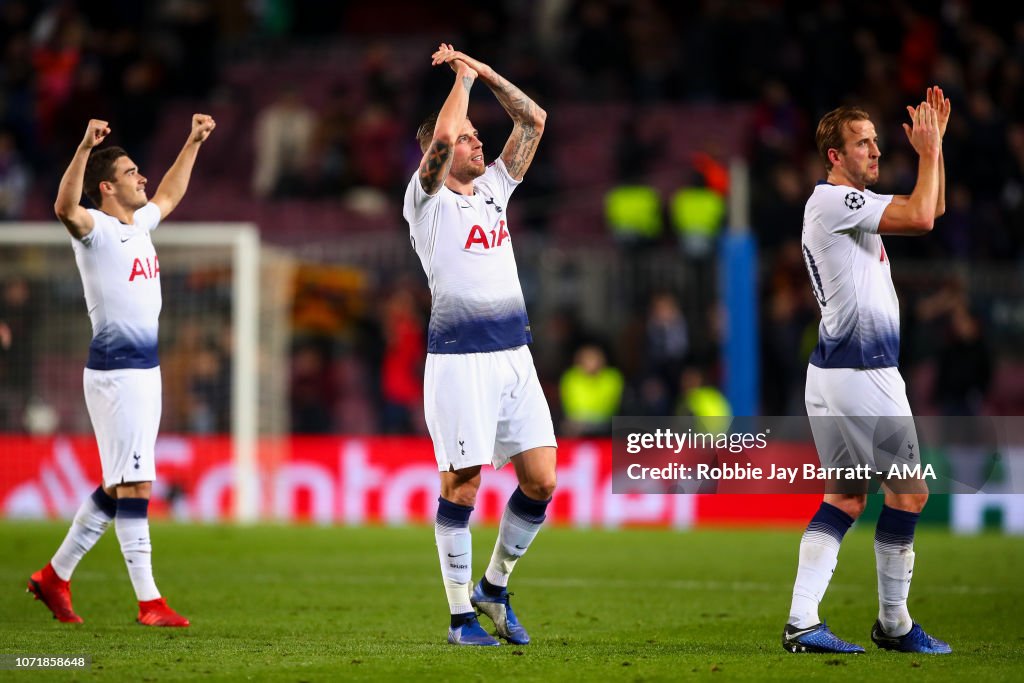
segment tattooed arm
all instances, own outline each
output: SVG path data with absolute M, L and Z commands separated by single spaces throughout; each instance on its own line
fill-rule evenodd
M 531 99 L 489 66 L 453 49 L 451 45 L 443 45 L 434 55 L 434 64 L 447 62 L 453 69 L 457 69 L 459 64 L 467 65 L 479 74 L 480 78 L 495 95 L 498 101 L 514 121 L 514 128 L 500 155 L 513 179 L 519 180 L 523 178 L 533 159 L 540 139 L 543 134 L 547 113 Z
M 452 164 L 455 143 L 460 130 L 467 117 L 469 93 L 478 73 L 464 63 L 455 64 L 456 78 L 453 87 L 439 113 L 430 145 L 425 152 L 419 167 L 419 181 L 422 188 L 428 195 L 435 195 L 445 182 Z

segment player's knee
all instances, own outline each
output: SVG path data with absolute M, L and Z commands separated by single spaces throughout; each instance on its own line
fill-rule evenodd
M 521 483 L 520 487 L 527 496 L 535 500 L 548 500 L 552 497 L 556 487 L 556 477 L 554 473 L 551 473 L 542 477 L 533 479 L 530 481 Z
M 152 482 L 136 482 L 128 484 L 120 484 L 115 487 L 116 494 L 115 498 L 142 498 L 147 499 L 151 497 L 152 489 Z
M 826 501 L 856 520 L 863 512 L 866 506 L 867 500 L 866 496 L 861 496 L 846 496 Z
M 893 496 L 885 501 L 889 507 L 914 513 L 920 513 L 926 505 L 928 498 L 928 493 L 917 493 L 913 494 L 902 494 Z

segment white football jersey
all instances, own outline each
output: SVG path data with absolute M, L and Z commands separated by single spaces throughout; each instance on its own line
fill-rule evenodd
M 818 344 L 811 355 L 810 363 L 820 368 L 881 368 L 897 366 L 899 353 L 899 305 L 891 277 L 890 266 L 881 238 L 877 233 L 881 217 L 893 195 L 880 195 L 866 190 L 820 182 L 805 205 L 802 235 L 802 252 L 821 313 Z
M 157 227 L 161 217 L 159 207 L 151 202 L 134 213 L 132 225 L 124 224 L 114 217 L 93 209 L 88 210 L 94 221 L 93 230 L 81 240 L 71 239 L 82 280 L 88 312 L 92 323 L 93 335 L 86 367 L 97 370 L 132 368 L 152 368 L 159 364 L 157 352 L 158 319 L 162 304 L 158 259 L 149 232 Z
M 444 186 L 433 196 L 427 195 L 421 187 L 417 171 L 411 179 L 406 192 L 403 213 L 410 226 L 412 243 L 427 276 L 432 296 L 432 306 L 428 334 L 428 353 L 454 354 L 488 352 L 518 347 L 532 342 L 524 298 L 518 276 L 506 214 L 508 199 L 519 182 L 513 179 L 500 158 L 490 164 L 483 175 L 474 181 L 475 194 L 466 197 Z

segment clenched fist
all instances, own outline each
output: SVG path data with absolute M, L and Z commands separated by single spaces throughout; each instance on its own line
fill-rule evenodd
M 192 116 L 192 129 L 190 139 L 195 142 L 204 142 L 209 136 L 216 126 L 216 123 L 211 116 L 197 113 Z
M 91 119 L 88 123 L 86 132 L 80 145 L 82 149 L 90 149 L 102 143 L 105 138 L 111 132 L 108 122 L 96 119 Z

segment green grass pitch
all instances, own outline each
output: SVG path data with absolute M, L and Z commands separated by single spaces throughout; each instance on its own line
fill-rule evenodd
M 170 604 L 193 620 L 190 629 L 154 629 L 135 625 L 135 600 L 112 530 L 80 565 L 72 583 L 76 610 L 87 622 L 78 626 L 61 625 L 24 591 L 27 576 L 46 562 L 64 534 L 65 524 L 0 522 L 0 654 L 92 656 L 89 671 L 0 672 L 0 680 L 208 681 L 221 680 L 324 681 L 342 680 L 447 681 L 646 681 L 700 678 L 715 680 L 881 679 L 998 681 L 1019 680 L 1024 670 L 1024 539 L 999 536 L 955 537 L 943 531 L 919 529 L 911 611 L 929 631 L 954 645 L 953 656 L 935 657 L 878 652 L 867 637 L 877 611 L 871 529 L 854 529 L 847 538 L 822 612 L 838 635 L 865 645 L 869 653 L 856 657 L 787 654 L 779 645 L 795 569 L 799 531 L 606 531 L 544 530 L 513 576 L 514 606 L 535 640 L 530 646 L 475 649 L 446 645 L 447 612 L 431 528 L 230 527 L 153 524 L 156 577 Z M 495 529 L 474 531 L 476 578 L 489 558 Z

